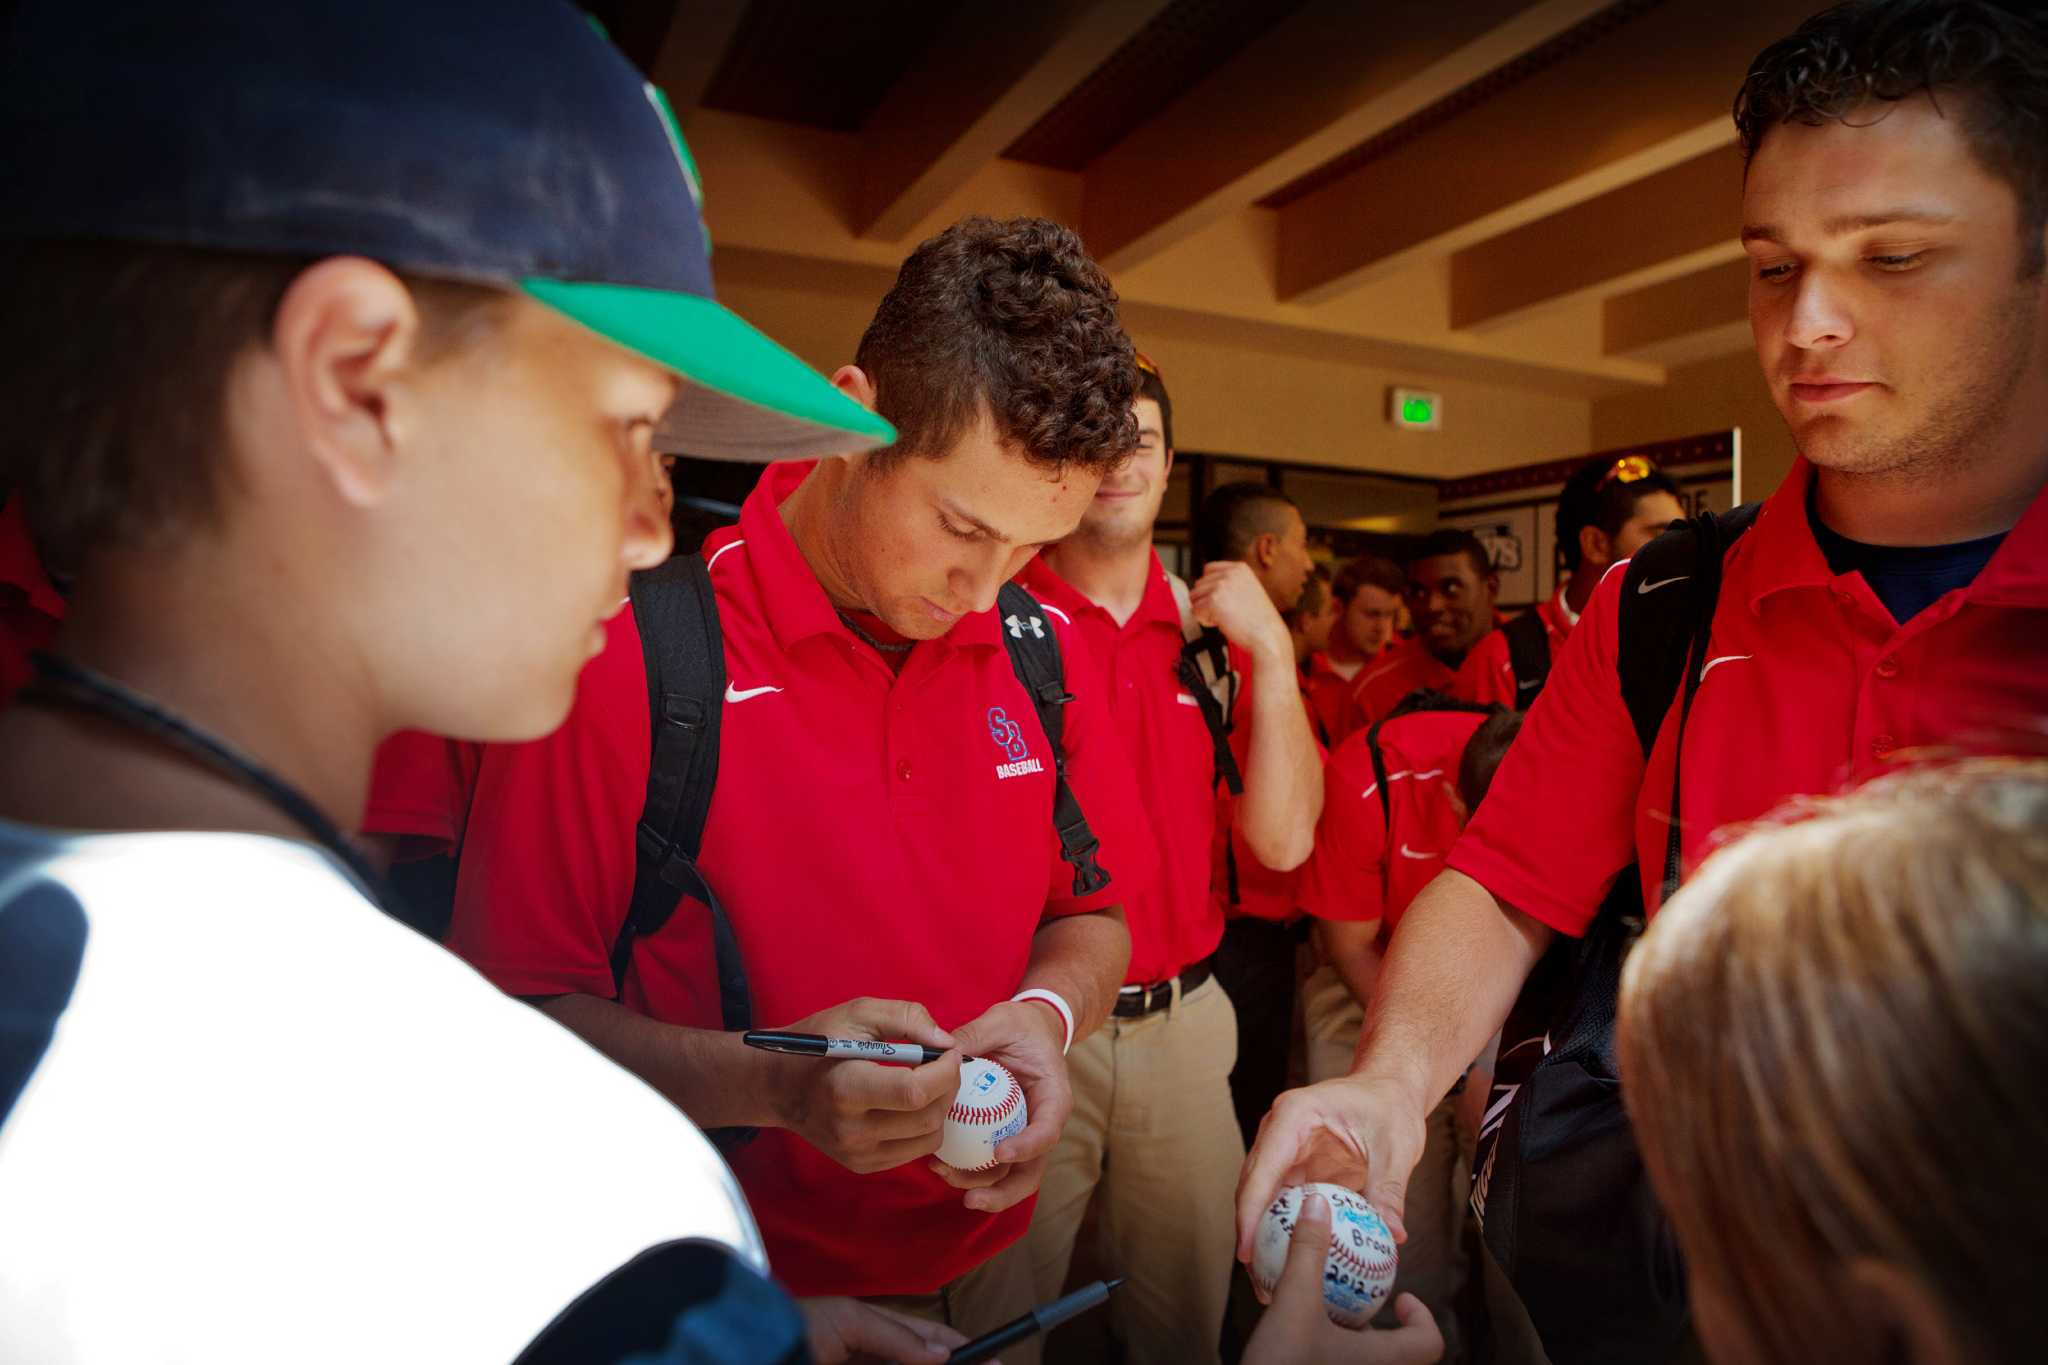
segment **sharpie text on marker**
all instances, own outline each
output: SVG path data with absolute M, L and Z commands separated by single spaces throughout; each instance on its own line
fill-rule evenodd
M 742 1034 L 745 1045 L 765 1050 L 837 1060 L 859 1060 L 916 1065 L 936 1060 L 945 1055 L 945 1050 L 913 1043 L 851 1038 L 839 1038 L 800 1032 L 755 1030 Z

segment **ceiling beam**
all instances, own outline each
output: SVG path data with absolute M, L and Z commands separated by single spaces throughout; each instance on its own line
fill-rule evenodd
M 1603 9 L 1610 0 L 1394 0 L 1370 6 L 1352 0 L 1312 0 L 1095 160 L 1085 173 L 1083 232 L 1093 254 L 1111 271 L 1121 271 L 1248 206 Z
M 896 242 L 1038 120 L 1165 8 L 1166 0 L 1041 0 L 995 12 L 976 4 L 965 5 L 920 61 L 892 88 L 862 130 L 862 178 L 853 227 L 858 236 Z
M 686 128 L 694 111 L 701 105 L 748 8 L 748 0 L 680 0 L 653 64 L 650 78 L 665 93 L 679 123 Z
M 1607 354 L 1646 360 L 1670 366 L 1682 365 L 1744 348 L 1752 342 L 1746 309 L 1750 264 L 1738 259 L 1605 300 L 1602 310 L 1603 351 Z
M 1323 302 L 1376 276 L 1465 248 L 1661 171 L 1734 140 L 1729 104 L 1755 53 L 1792 30 L 1812 7 L 1811 0 L 1667 0 L 1568 58 L 1281 209 L 1276 289 L 1283 301 Z
M 1421 374 L 1458 373 L 1512 387 L 1590 398 L 1661 385 L 1666 377 L 1662 366 L 1600 355 L 1597 308 L 1559 328 L 1550 318 L 1499 335 L 1448 331 L 1448 274 L 1436 270 L 1390 282 L 1315 311 L 1278 304 L 1264 272 L 1273 254 L 1273 211 L 1256 208 L 1237 215 L 1116 281 L 1126 325 L 1138 337 L 1157 324 L 1159 308 L 1202 319 L 1220 337 L 1257 334 L 1260 345 L 1296 344 L 1303 350 L 1376 357 L 1375 362 Z M 775 270 L 795 281 L 797 260 L 872 267 L 870 308 L 900 267 L 904 249 L 898 244 L 854 236 L 847 224 L 858 172 L 858 135 L 802 127 L 704 108 L 689 135 L 705 177 L 707 219 L 717 250 L 713 266 L 722 284 L 745 254 L 778 262 Z M 912 231 L 933 234 L 966 212 L 1043 216 L 1070 223 L 1080 217 L 1081 175 L 998 157 Z
M 1477 330 L 1515 322 L 1539 310 L 1647 286 L 1742 256 L 1739 238 L 1742 160 L 1739 148 L 1730 144 L 1454 254 L 1451 261 L 1451 326 L 1458 330 Z

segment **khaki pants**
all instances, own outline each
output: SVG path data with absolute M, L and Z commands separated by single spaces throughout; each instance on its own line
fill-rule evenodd
M 1409 1179 L 1403 1208 L 1408 1240 L 1401 1246 L 1395 1292 L 1412 1292 L 1430 1308 L 1446 1341 L 1445 1362 L 1462 1360 L 1464 1345 L 1455 1309 L 1468 1272 L 1464 1235 L 1473 1148 L 1457 1119 L 1457 1098 L 1449 1097 L 1427 1115 L 1424 1151 Z M 1332 966 L 1320 967 L 1303 989 L 1310 1083 L 1349 1074 L 1363 1020 L 1363 1010 Z
M 1128 1365 L 1199 1365 L 1216 1361 L 1234 1257 L 1234 1190 L 1245 1155 L 1228 1084 L 1237 1049 L 1235 1014 L 1228 993 L 1213 978 L 1162 1012 L 1131 1020 L 1115 1020 L 1074 1048 L 1067 1061 L 1076 1106 L 1047 1169 L 1030 1230 L 1022 1242 L 997 1258 L 1028 1263 L 1039 1303 L 1057 1297 L 1064 1288 L 1085 1218 L 1097 1242 L 1081 1258 L 1107 1275 L 1127 1277 L 1105 1310 Z M 1005 1365 L 1032 1365 L 1039 1352 L 1005 1349 Z M 1065 1343 L 1057 1354 L 1062 1365 L 1080 1357 Z
M 1364 1010 L 1333 966 L 1321 965 L 1310 975 L 1302 987 L 1304 1022 L 1307 1044 L 1307 1073 L 1310 1084 L 1349 1074 L 1364 1019 Z

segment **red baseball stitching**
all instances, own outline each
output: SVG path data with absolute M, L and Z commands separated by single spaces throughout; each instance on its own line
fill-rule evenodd
M 1331 1253 L 1343 1261 L 1348 1261 L 1362 1273 L 1376 1278 L 1394 1273 L 1396 1265 L 1393 1260 L 1382 1258 L 1371 1260 L 1364 1259 L 1352 1248 L 1333 1241 Z
M 1013 1077 L 1004 1098 L 994 1107 L 963 1105 L 957 1098 L 949 1113 L 949 1117 L 957 1122 L 978 1123 L 998 1121 L 1009 1117 L 1016 1109 L 1021 1096 Z

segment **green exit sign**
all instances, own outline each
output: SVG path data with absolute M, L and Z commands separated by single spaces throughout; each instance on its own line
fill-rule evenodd
M 1390 415 L 1392 423 L 1397 427 L 1422 430 L 1436 430 L 1442 427 L 1442 400 L 1440 394 L 1404 388 L 1393 388 L 1390 392 Z

